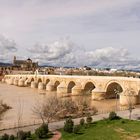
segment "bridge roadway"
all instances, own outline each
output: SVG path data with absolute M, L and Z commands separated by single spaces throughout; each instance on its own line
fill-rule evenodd
M 120 104 L 125 105 L 126 105 L 131 102 L 134 104 L 139 104 L 140 102 L 140 79 L 138 78 L 125 77 L 101 76 L 78 76 L 58 75 L 5 75 L 5 76 L 2 80 L 2 82 L 6 82 L 7 84 L 14 85 L 22 87 L 26 87 L 29 86 L 32 88 L 37 88 L 41 90 L 54 91 L 56 91 L 59 96 L 66 96 L 69 94 L 74 96 L 78 95 L 89 94 L 93 95 L 90 97 L 94 100 L 100 100 L 114 98 L 119 98 Z

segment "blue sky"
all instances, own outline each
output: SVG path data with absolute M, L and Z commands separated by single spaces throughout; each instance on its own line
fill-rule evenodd
M 140 46 L 140 0 L 23 0 L 25 1 L 17 0 L 0 0 L 0 16 L 1 20 L 0 25 L 0 60 L 6 62 L 10 60 L 15 55 L 19 58 L 25 58 L 30 57 L 37 61 L 41 64 L 46 64 L 66 66 L 66 65 L 79 66 L 89 65 L 90 66 L 102 67 L 109 66 L 115 68 L 139 68 L 139 64 L 140 60 L 139 56 Z

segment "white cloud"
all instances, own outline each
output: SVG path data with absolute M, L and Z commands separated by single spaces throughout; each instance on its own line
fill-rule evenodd
M 17 50 L 15 41 L 13 40 L 8 39 L 1 35 L 0 36 L 0 61 L 9 61 L 10 58 L 13 57 Z
M 35 58 L 40 60 L 42 61 L 49 61 L 47 62 L 55 61 L 59 61 L 57 60 L 65 58 L 66 55 L 71 53 L 72 51 L 73 53 L 73 43 L 69 41 L 64 39 L 65 40 L 56 41 L 52 43 L 45 45 L 46 44 L 42 44 L 36 43 L 38 44 L 34 45 L 34 47 L 28 49 L 28 51 L 32 52 L 33 58 L 35 55 Z M 44 60 L 43 59 L 44 57 Z
M 54 43 L 44 44 L 36 44 L 34 49 L 30 49 L 32 55 L 31 56 L 40 62 L 52 65 L 77 65 L 79 66 L 83 65 L 104 66 L 116 66 L 122 67 L 122 65 L 128 66 L 130 63 L 130 66 L 134 65 L 136 66 L 138 61 L 131 57 L 131 54 L 127 53 L 129 51 L 135 55 L 139 56 L 139 48 L 140 42 L 139 38 L 140 34 L 140 14 L 139 10 L 140 0 L 72 0 L 26 0 L 22 1 L 16 0 L 9 1 L 9 0 L 0 1 L 0 18 L 1 16 L 0 29 L 1 33 L 9 37 L 13 38 L 20 46 L 18 54 L 22 56 L 29 54 L 24 51 L 37 41 L 44 42 L 65 36 L 71 36 L 76 43 L 86 47 L 88 51 L 84 51 L 84 47 L 77 49 L 77 45 L 70 42 L 64 41 L 55 41 Z M 0 59 L 4 61 L 11 56 L 11 51 L 8 52 L 8 49 L 2 49 L 0 55 Z M 10 44 L 15 47 L 14 42 L 10 41 Z M 106 46 L 113 46 L 113 48 L 109 47 L 106 48 Z M 124 48 L 126 49 L 121 49 L 120 47 Z M 11 50 L 14 51 L 14 48 Z M 119 48 L 115 48 L 119 46 Z M 104 49 L 97 49 L 102 48 Z
M 45 64 L 59 66 L 82 66 L 86 65 L 96 67 L 106 67 L 125 68 L 136 68 L 136 66 L 140 61 L 137 59 L 132 57 L 130 53 L 129 53 L 127 49 L 121 48 L 105 47 L 107 48 L 98 49 L 91 51 L 86 51 L 83 49 L 79 47 L 77 47 L 77 45 L 68 40 L 61 40 L 57 41 L 54 41 L 56 42 L 46 45 L 35 45 L 33 48 L 29 49 L 34 55 L 33 55 L 35 60 L 38 60 L 40 63 Z

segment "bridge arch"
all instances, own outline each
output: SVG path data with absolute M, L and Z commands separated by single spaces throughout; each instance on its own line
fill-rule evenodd
M 46 86 L 50 81 L 50 79 L 46 79 L 45 82 Z
M 29 81 L 32 82 L 36 80 L 32 77 Z
M 89 81 L 85 83 L 83 90 L 83 92 L 87 94 L 92 93 L 92 91 L 95 87 L 95 84 L 93 82 Z
M 58 80 L 54 82 L 54 90 L 57 90 L 57 88 L 60 84 L 60 80 L 59 82 Z
M 72 93 L 72 89 L 76 84 L 74 81 L 70 81 L 67 86 L 67 93 Z
M 40 77 L 37 81 L 37 83 L 42 82 L 42 79 Z
M 119 98 L 119 94 L 123 92 L 124 90 L 122 85 L 120 85 L 122 84 L 116 81 L 112 81 L 108 83 L 105 90 L 106 92 L 106 98 Z

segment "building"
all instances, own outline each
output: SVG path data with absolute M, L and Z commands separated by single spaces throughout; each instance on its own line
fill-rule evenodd
M 13 67 L 16 68 L 23 70 L 32 70 L 33 71 L 37 69 L 38 67 L 38 62 L 34 62 L 29 58 L 26 60 L 18 60 L 17 61 L 16 56 L 14 56 L 13 63 Z

